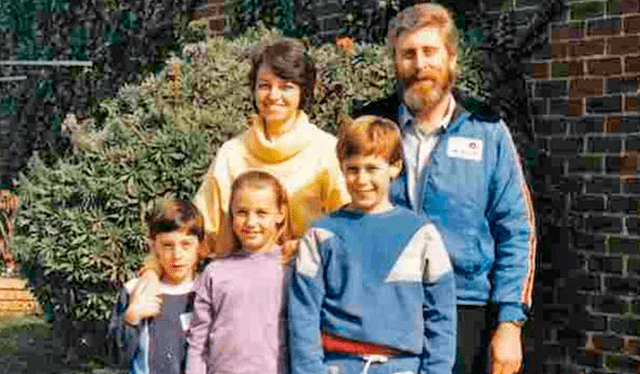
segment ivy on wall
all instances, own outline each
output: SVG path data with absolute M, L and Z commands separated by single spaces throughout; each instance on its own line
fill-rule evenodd
M 0 177 L 3 188 L 12 188 L 18 175 L 35 149 L 48 149 L 50 157 L 43 157 L 44 162 L 53 161 L 68 148 L 68 143 L 59 132 L 62 119 L 69 112 L 86 114 L 96 107 L 101 98 L 114 96 L 123 83 L 135 81 L 140 73 L 157 71 L 171 51 L 180 51 L 179 44 L 204 39 L 205 31 L 196 32 L 185 27 L 191 11 L 204 0 L 89 0 L 78 2 L 67 0 L 0 0 L 0 54 L 3 60 L 56 61 L 78 61 L 91 62 L 92 66 L 3 66 L 3 77 L 26 77 L 16 82 L 0 82 L 0 133 L 11 135 L 1 139 Z

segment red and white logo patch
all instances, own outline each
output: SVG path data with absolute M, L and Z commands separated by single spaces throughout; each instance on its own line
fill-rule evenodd
M 474 161 L 482 161 L 483 142 L 479 139 L 460 137 L 450 137 L 448 140 L 447 155 L 451 157 Z

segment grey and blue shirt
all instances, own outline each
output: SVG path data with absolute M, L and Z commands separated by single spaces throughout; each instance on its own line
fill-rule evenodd
M 179 285 L 172 285 L 161 283 L 162 301 L 161 311 L 158 317 L 151 319 L 144 319 L 136 326 L 127 325 L 124 321 L 125 312 L 129 304 L 131 295 L 138 281 L 137 278 L 126 283 L 121 292 L 120 298 L 113 311 L 108 334 L 111 340 L 115 342 L 119 352 L 119 361 L 128 367 L 130 374 L 182 374 L 186 370 L 187 336 L 192 310 L 194 293 L 192 292 L 193 282 L 186 282 Z
M 432 224 L 405 208 L 395 207 L 388 212 L 367 214 L 342 209 L 313 224 L 301 240 L 289 293 L 288 311 L 289 315 L 290 346 L 293 374 L 327 373 L 327 366 L 321 341 L 321 332 L 352 340 L 391 348 L 419 358 L 420 366 L 413 371 L 423 373 L 450 373 L 455 356 L 456 332 L 455 283 L 451 264 L 439 234 Z

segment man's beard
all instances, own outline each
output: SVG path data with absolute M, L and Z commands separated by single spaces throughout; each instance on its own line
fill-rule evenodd
M 403 101 L 413 113 L 420 113 L 432 111 L 435 106 L 441 102 L 448 93 L 451 86 L 451 73 L 448 68 L 438 71 L 433 70 L 421 76 L 413 75 L 405 78 L 401 78 L 403 89 Z

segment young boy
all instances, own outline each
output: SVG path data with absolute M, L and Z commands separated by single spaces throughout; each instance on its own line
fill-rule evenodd
M 348 205 L 313 224 L 301 240 L 289 294 L 289 326 L 293 374 L 350 373 L 423 373 L 450 374 L 454 362 L 456 341 L 455 287 L 451 264 L 439 234 L 433 225 L 404 208 L 393 206 L 388 197 L 390 181 L 401 171 L 401 144 L 399 132 L 392 121 L 373 116 L 364 116 L 343 127 L 336 147 L 352 202 Z
M 145 290 L 143 282 L 137 287 L 138 277 L 125 284 L 119 301 L 115 306 L 109 326 L 109 337 L 116 343 L 121 363 L 126 363 L 131 374 L 180 374 L 186 371 L 187 335 L 193 304 L 193 296 L 192 288 L 199 257 L 199 248 L 203 241 L 204 235 L 203 217 L 191 202 L 176 200 L 162 202 L 148 220 L 149 233 L 148 242 L 149 248 L 157 257 L 162 270 L 160 278 L 160 295 Z

